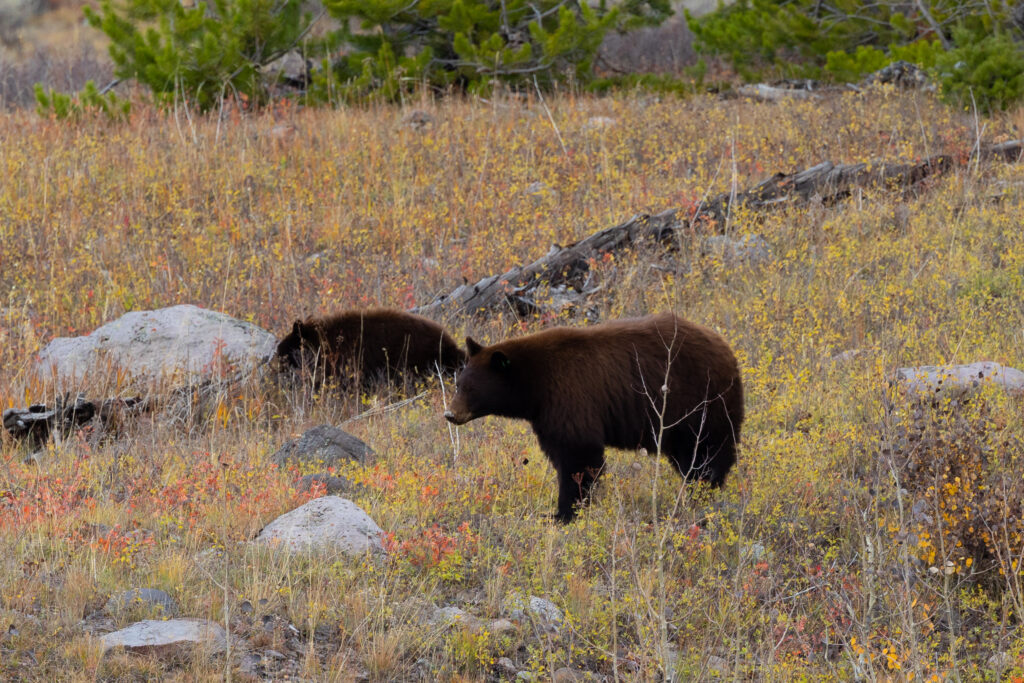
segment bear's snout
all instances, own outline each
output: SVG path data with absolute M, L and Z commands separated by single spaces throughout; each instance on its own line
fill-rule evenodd
M 452 423 L 456 425 L 461 425 L 466 423 L 469 420 L 463 416 L 458 416 L 451 410 L 447 410 L 444 414 L 445 419 Z

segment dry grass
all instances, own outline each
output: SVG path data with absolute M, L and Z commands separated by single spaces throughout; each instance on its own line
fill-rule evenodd
M 569 664 L 627 680 L 724 678 L 978 680 L 1024 673 L 1018 565 L 1001 581 L 979 581 L 962 563 L 946 574 L 943 556 L 907 551 L 906 535 L 921 528 L 898 512 L 912 503 L 885 474 L 890 371 L 899 365 L 990 360 L 1024 368 L 1024 188 L 1017 165 L 991 165 L 953 173 L 906 197 L 869 189 L 843 204 L 731 217 L 731 235 L 762 234 L 773 247 L 769 263 L 749 266 L 700 256 L 699 235 L 684 238 L 674 254 L 621 254 L 596 265 L 594 302 L 605 319 L 669 309 L 720 330 L 738 351 L 748 398 L 741 462 L 720 494 L 685 488 L 664 463 L 616 452 L 594 505 L 571 528 L 556 527 L 544 516 L 554 505 L 554 476 L 525 424 L 490 418 L 461 428 L 457 453 L 442 420 L 442 396 L 435 386 L 422 401 L 346 424 L 378 452 L 366 468 L 342 472 L 367 487 L 353 497 L 381 524 L 394 551 L 386 562 L 273 556 L 244 543 L 267 521 L 307 499 L 293 488 L 297 473 L 270 469 L 266 458 L 285 438 L 321 421 L 339 422 L 392 396 L 318 400 L 257 384 L 225 399 L 214 418 L 186 423 L 142 422 L 111 443 L 76 436 L 50 448 L 33 466 L 5 436 L 0 452 L 0 677 L 31 679 L 215 679 L 239 662 L 200 658 L 169 664 L 141 657 L 100 657 L 82 619 L 100 608 L 110 594 L 136 586 L 158 587 L 174 595 L 184 615 L 226 621 L 243 649 L 287 652 L 290 674 L 318 680 L 484 680 L 502 655 L 542 675 Z M 977 123 L 925 96 L 884 91 L 776 106 L 743 101 L 551 98 L 552 122 L 541 107 L 514 101 L 422 103 L 434 122 L 420 132 L 400 125 L 406 110 L 278 111 L 255 117 L 195 118 L 180 110 L 165 117 L 139 106 L 128 124 L 64 124 L 10 112 L 0 123 L 0 406 L 20 406 L 48 395 L 29 371 L 31 355 L 54 335 L 83 334 L 129 310 L 192 303 L 227 312 L 281 334 L 295 317 L 369 303 L 407 307 L 639 213 L 695 204 L 710 195 L 828 160 L 903 159 L 969 151 L 981 126 L 988 141 L 1021 136 L 1022 114 Z M 420 624 L 412 596 L 495 618 L 512 592 L 546 596 L 565 609 L 569 626 L 556 636 L 528 625 L 501 635 Z M 552 322 L 499 311 L 484 319 L 445 321 L 454 332 L 492 341 Z M 1022 433 L 1020 402 L 991 397 L 984 420 L 1001 430 L 995 447 Z M 612 117 L 616 126 L 587 126 L 593 116 Z M 537 181 L 550 191 L 525 193 Z

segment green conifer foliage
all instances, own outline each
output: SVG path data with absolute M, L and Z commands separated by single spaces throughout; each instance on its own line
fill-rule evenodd
M 311 16 L 302 11 L 301 0 L 213 0 L 186 7 L 178 0 L 127 0 L 123 4 L 102 0 L 98 11 L 85 7 L 85 17 L 91 25 L 102 30 L 111 40 L 110 51 L 118 78 L 136 80 L 149 88 L 160 103 L 182 101 L 203 110 L 216 106 L 225 95 L 234 95 L 255 105 L 267 101 L 266 83 L 260 76 L 260 68 L 295 48 L 310 26 Z
M 592 76 L 592 62 L 606 31 L 658 24 L 671 13 L 668 0 L 630 0 L 610 6 L 603 2 L 597 5 L 566 0 L 418 0 L 325 0 L 326 9 L 342 24 L 343 42 L 353 49 L 333 66 L 336 79 L 346 85 L 349 95 L 374 92 L 389 99 L 422 83 L 440 89 L 451 88 L 470 91 L 486 91 L 497 81 L 516 87 L 532 86 L 549 87 L 559 81 L 587 82 Z

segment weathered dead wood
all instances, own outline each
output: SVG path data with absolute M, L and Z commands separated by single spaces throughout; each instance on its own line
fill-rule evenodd
M 756 211 L 803 205 L 815 198 L 825 204 L 831 204 L 849 197 L 854 188 L 876 187 L 891 190 L 910 189 L 927 178 L 944 174 L 956 165 L 952 156 L 936 155 L 918 164 L 882 162 L 878 161 L 838 165 L 828 162 L 791 174 L 778 173 L 749 190 L 735 194 L 723 193 L 698 209 L 692 220 L 714 220 L 723 228 L 730 212 L 740 208 Z
M 838 202 L 850 196 L 856 188 L 874 187 L 892 191 L 912 189 L 924 180 L 940 176 L 961 165 L 961 161 L 950 155 L 936 155 L 916 164 L 874 161 L 863 163 L 837 165 L 829 161 L 792 174 L 778 173 L 746 191 L 723 193 L 689 212 L 673 209 L 652 216 L 644 214 L 634 216 L 624 223 L 604 229 L 568 246 L 554 245 L 546 255 L 526 266 L 515 267 L 503 273 L 484 278 L 474 284 L 466 283 L 426 304 L 412 309 L 417 313 L 435 316 L 443 312 L 459 312 L 472 315 L 500 305 L 522 308 L 519 304 L 528 300 L 527 293 L 540 285 L 554 286 L 571 285 L 579 291 L 592 259 L 646 241 L 674 243 L 680 231 L 700 226 L 702 233 L 709 229 L 720 232 L 726 228 L 730 215 L 740 209 L 757 212 L 780 208 L 802 206 L 814 200 L 827 204 Z M 1024 148 L 1024 139 L 982 147 L 974 157 L 1012 162 L 1020 161 Z
M 412 309 L 419 314 L 435 314 L 443 310 L 457 310 L 472 314 L 489 308 L 504 300 L 515 306 L 515 297 L 543 282 L 552 286 L 577 282 L 589 271 L 589 259 L 603 253 L 613 252 L 637 242 L 642 238 L 664 239 L 664 235 L 671 234 L 678 226 L 674 209 L 655 216 L 643 214 L 634 216 L 623 223 L 600 231 L 576 243 L 563 247 L 556 245 L 545 256 L 526 266 L 512 268 L 507 272 L 485 278 L 474 284 L 463 284 L 450 293 L 440 296 L 428 304 Z
M 123 415 L 143 413 L 151 408 L 151 401 L 140 398 L 110 398 L 103 400 L 88 400 L 80 393 L 72 399 L 68 396 L 58 397 L 51 406 L 40 404 L 34 404 L 24 409 L 11 408 L 3 411 L 2 420 L 4 429 L 16 439 L 25 439 L 41 445 L 52 434 L 67 434 L 97 417 L 104 428 L 113 421 Z

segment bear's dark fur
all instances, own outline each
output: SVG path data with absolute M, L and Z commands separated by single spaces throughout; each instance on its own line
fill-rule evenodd
M 312 372 L 318 380 L 325 377 L 336 378 L 344 387 L 357 379 L 364 388 L 383 380 L 400 381 L 409 374 L 423 376 L 435 373 L 437 367 L 450 372 L 465 363 L 465 354 L 439 324 L 425 318 L 393 309 L 347 310 L 334 315 L 294 322 L 291 332 L 278 343 L 277 355 L 284 364 Z
M 540 446 L 557 471 L 559 486 L 557 518 L 565 523 L 573 519 L 576 505 L 584 503 L 604 464 L 604 447 L 658 451 L 658 444 L 684 478 L 697 478 L 718 487 L 732 466 L 745 412 L 739 367 L 729 345 L 717 333 L 670 313 L 622 320 L 581 328 L 555 328 L 485 347 L 467 337 L 468 363 L 457 379 L 457 390 L 445 418 L 458 425 L 488 414 L 530 420 Z

